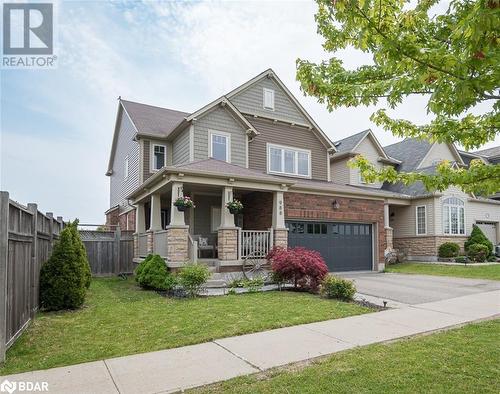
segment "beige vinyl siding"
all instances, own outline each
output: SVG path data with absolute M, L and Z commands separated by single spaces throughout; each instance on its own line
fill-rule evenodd
M 134 138 L 136 132 L 130 119 L 124 111 L 121 111 L 121 119 L 118 133 L 118 137 L 113 165 L 113 172 L 110 178 L 110 208 L 119 205 L 127 205 L 126 196 L 139 186 L 139 144 Z M 128 156 L 129 165 L 128 178 L 124 180 L 125 164 L 125 158 Z
M 172 161 L 173 165 L 183 164 L 189 162 L 190 136 L 189 127 L 181 132 L 172 142 Z
M 470 200 L 471 196 L 465 193 L 456 187 L 451 187 L 444 193 L 442 197 L 436 198 L 436 234 L 443 235 L 442 208 L 442 204 L 443 200 L 449 197 L 456 197 L 461 199 L 465 204 L 465 226 L 466 236 L 470 235 L 473 224 L 480 221 L 496 223 L 500 222 L 500 205 L 493 203 L 482 202 Z
M 260 134 L 255 137 L 253 141 L 249 143 L 249 168 L 264 172 L 267 172 L 267 143 L 283 145 L 311 151 L 312 178 L 320 180 L 328 180 L 328 170 L 327 149 L 316 136 L 313 131 L 303 127 L 287 125 L 282 123 L 275 123 L 267 119 L 248 117 L 248 119 Z
M 166 150 L 166 165 L 172 165 L 172 146 L 170 142 L 159 140 L 148 140 L 144 139 L 143 142 L 143 182 L 147 180 L 151 176 L 154 174 L 151 170 L 151 152 L 153 144 L 166 145 L 167 149 Z
M 379 170 L 383 168 L 383 164 L 379 162 L 379 158 L 381 155 L 371 138 L 372 137 L 368 137 L 363 139 L 359 145 L 355 150 L 355 152 L 364 156 L 375 168 Z M 378 182 L 371 184 L 367 184 L 360 182 L 360 172 L 358 168 L 350 169 L 350 183 L 353 185 L 360 185 L 368 187 L 381 188 L 383 183 Z
M 269 78 L 263 78 L 239 93 L 230 100 L 239 111 L 245 114 L 259 115 L 265 117 L 274 118 L 310 125 L 310 123 L 302 114 L 293 102 L 289 99 L 287 95 L 276 82 Z M 265 88 L 274 90 L 274 110 L 263 109 L 263 89 Z
M 207 159 L 209 155 L 209 139 L 208 141 L 209 130 L 227 133 L 231 135 L 231 163 L 246 167 L 246 141 L 247 137 L 245 131 L 240 122 L 236 121 L 230 113 L 225 108 L 217 107 L 194 122 L 194 160 L 200 160 Z
M 443 143 L 435 143 L 431 148 L 428 153 L 419 166 L 419 168 L 423 168 L 435 165 L 437 161 L 447 160 L 452 162 L 457 160 L 456 156 L 453 153 L 448 145 Z
M 347 167 L 347 163 L 348 159 L 343 160 L 339 160 L 331 163 L 330 167 L 331 175 L 331 181 L 335 183 L 342 184 L 349 184 L 350 180 L 350 174 L 351 168 Z
M 413 201 L 411 206 L 390 206 L 390 225 L 394 231 L 393 233 L 395 238 L 412 237 L 417 236 L 416 231 L 416 206 L 426 206 L 426 225 L 427 233 L 424 235 L 434 235 L 435 222 L 434 197 L 430 198 L 422 199 Z

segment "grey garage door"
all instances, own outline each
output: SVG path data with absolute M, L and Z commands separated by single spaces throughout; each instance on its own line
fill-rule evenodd
M 330 271 L 339 271 L 372 270 L 372 224 L 346 223 L 311 222 L 299 221 L 287 221 L 287 227 L 289 228 L 288 239 L 289 247 L 301 246 L 310 249 L 318 251 L 322 256 L 328 266 Z

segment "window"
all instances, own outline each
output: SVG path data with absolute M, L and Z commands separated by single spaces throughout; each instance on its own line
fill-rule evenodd
M 264 109 L 274 110 L 274 90 L 265 88 L 263 90 L 263 105 Z
M 166 162 L 166 146 L 162 145 L 153 144 L 153 147 L 152 152 L 153 150 L 152 159 L 152 171 L 156 171 L 160 169 L 165 166 Z
M 416 209 L 416 231 L 417 235 L 425 235 L 426 233 L 426 206 L 417 206 Z
M 127 179 L 129 175 L 129 158 L 128 155 L 125 159 L 124 166 L 124 179 Z
M 210 157 L 219 160 L 223 161 L 230 162 L 230 134 L 220 132 L 210 131 Z
M 293 148 L 275 145 L 268 145 L 268 171 L 271 172 L 292 175 L 310 177 L 310 169 L 311 165 L 310 160 L 310 151 L 301 150 Z
M 463 201 L 458 198 L 454 197 L 450 197 L 443 200 L 443 230 L 444 234 L 455 235 L 465 235 L 465 205 Z

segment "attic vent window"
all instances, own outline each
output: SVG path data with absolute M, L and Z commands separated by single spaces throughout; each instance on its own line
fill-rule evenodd
M 274 98 L 275 94 L 274 90 L 265 88 L 263 90 L 263 97 L 264 109 L 273 110 L 275 109 L 274 104 Z

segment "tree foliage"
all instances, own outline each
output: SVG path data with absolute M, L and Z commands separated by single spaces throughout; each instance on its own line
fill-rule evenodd
M 377 105 L 383 101 L 393 110 L 410 95 L 421 95 L 427 98 L 427 111 L 433 118 L 428 124 L 418 125 L 403 119 L 392 119 L 383 108 L 378 110 L 370 117 L 374 123 L 400 137 L 416 137 L 436 142 L 457 143 L 469 150 L 477 148 L 494 139 L 500 133 L 500 66 L 500 0 L 454 0 L 450 2 L 435 0 L 421 0 L 414 2 L 399 0 L 316 0 L 319 6 L 316 16 L 318 31 L 325 39 L 324 48 L 335 56 L 318 64 L 298 59 L 297 77 L 305 93 L 316 97 L 331 110 L 341 106 Z M 457 168 L 446 161 L 440 165 L 435 175 L 397 173 L 393 169 L 377 172 L 362 158 L 358 157 L 353 163 L 362 170 L 367 170 L 366 179 L 410 183 L 421 179 L 429 189 L 443 190 L 452 185 L 457 185 L 467 192 L 491 193 L 497 191 L 500 180 L 500 165 L 487 165 L 478 160 L 469 169 Z M 349 47 L 372 54 L 372 62 L 352 70 L 346 68 L 334 52 Z

